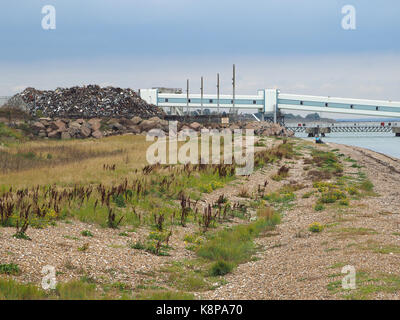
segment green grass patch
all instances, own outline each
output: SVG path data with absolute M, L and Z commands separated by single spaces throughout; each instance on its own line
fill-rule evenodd
M 48 298 L 46 292 L 36 286 L 32 284 L 22 284 L 12 279 L 0 279 L 0 300 L 36 300 Z
M 210 269 L 210 274 L 213 276 L 222 276 L 227 274 L 231 272 L 234 268 L 234 264 L 232 263 L 221 260 L 213 263 Z
M 372 241 L 368 241 L 366 246 L 361 248 L 368 250 L 369 250 L 376 253 L 385 254 L 400 254 L 400 246 L 395 244 L 384 244 L 376 242 L 371 240 Z
M 200 257 L 213 262 L 218 262 L 223 261 L 232 265 L 232 266 L 236 266 L 239 264 L 250 260 L 256 249 L 253 239 L 257 237 L 262 231 L 273 229 L 280 221 L 280 215 L 275 213 L 268 218 L 261 218 L 256 221 L 246 225 L 239 225 L 234 227 L 219 231 L 209 237 L 208 241 L 199 247 L 196 254 Z
M 375 230 L 370 228 L 358 227 L 360 228 L 352 227 L 347 227 L 345 228 L 334 229 L 331 231 L 340 233 L 344 235 L 370 235 L 379 233 Z
M 81 233 L 82 236 L 89 237 L 93 237 L 93 234 L 88 230 L 83 230 Z
M 21 274 L 20 273 L 20 269 L 18 265 L 11 263 L 9 264 L 0 264 L 0 274 L 15 275 Z
M 271 204 L 278 210 L 282 210 L 286 208 L 290 208 L 292 206 L 292 202 L 296 199 L 296 196 L 294 192 L 298 190 L 295 186 L 287 185 L 278 190 L 279 191 L 269 193 L 263 196 L 263 199 L 268 201 Z
M 145 290 L 141 292 L 136 296 L 136 299 L 141 300 L 194 300 L 195 298 L 193 294 L 183 292 L 166 290 Z
M 97 295 L 96 290 L 96 285 L 92 283 L 88 283 L 85 281 L 81 281 L 75 280 L 77 281 L 73 281 L 65 283 L 59 283 L 56 288 L 55 292 L 59 299 L 64 300 L 91 300 L 96 299 Z
M 344 171 L 343 166 L 340 162 L 340 161 L 334 152 L 321 151 L 321 150 L 314 149 L 311 153 L 313 162 L 320 168 L 334 174 L 340 174 Z
M 7 142 L 11 140 L 22 140 L 23 138 L 23 134 L 19 131 L 15 129 L 13 129 L 9 127 L 3 123 L 0 122 L 0 141 L 4 142 L 5 141 Z
M 20 283 L 12 279 L 0 279 L 0 300 L 37 300 L 48 299 L 52 300 L 56 299 L 65 300 L 86 300 L 99 299 L 104 298 L 102 294 L 96 290 L 96 285 L 92 283 L 88 283 L 80 280 L 75 280 L 65 283 L 58 283 L 55 290 L 46 291 L 33 284 L 26 284 Z
M 342 289 L 342 280 L 337 280 L 330 282 L 327 286 L 328 290 L 333 293 L 339 293 L 343 298 L 351 300 L 369 300 L 377 297 L 377 295 L 381 293 L 396 294 L 400 291 L 400 276 L 395 274 L 379 273 L 381 274 L 372 275 L 367 272 L 363 271 L 357 271 L 356 274 L 356 289 Z M 344 274 L 339 274 L 335 275 L 332 275 L 332 278 L 336 277 L 344 277 Z

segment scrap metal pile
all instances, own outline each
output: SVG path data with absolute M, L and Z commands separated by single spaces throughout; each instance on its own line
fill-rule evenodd
M 102 88 L 97 85 L 87 85 L 89 86 L 66 88 L 58 88 L 53 91 L 42 91 L 32 88 L 28 88 L 13 97 L 14 99 L 21 98 L 26 104 L 27 111 L 33 115 L 41 115 L 53 118 L 56 117 L 82 118 L 107 117 L 126 117 L 139 116 L 143 118 L 148 118 L 156 116 L 161 117 L 165 114 L 161 109 L 153 105 L 150 105 L 140 98 L 137 93 L 130 89 L 124 89 L 113 87 L 106 87 Z

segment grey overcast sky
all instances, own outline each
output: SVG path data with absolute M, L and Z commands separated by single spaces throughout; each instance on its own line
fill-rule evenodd
M 88 0 L 84 1 L 70 0 L 3 0 L 0 12 L 0 95 L 11 95 L 28 86 L 44 89 L 86 84 L 111 85 L 136 89 L 157 86 L 184 87 L 189 77 L 193 91 L 199 91 L 201 74 L 205 77 L 207 92 L 215 91 L 216 72 L 220 72 L 223 93 L 231 93 L 231 65 L 236 63 L 238 92 L 250 94 L 261 88 L 278 87 L 283 92 L 305 94 L 400 100 L 400 0 L 241 0 Z M 344 30 L 341 25 L 343 5 L 352 4 L 356 10 L 356 30 Z M 56 30 L 43 30 L 41 26 L 43 5 L 53 5 L 56 10 Z

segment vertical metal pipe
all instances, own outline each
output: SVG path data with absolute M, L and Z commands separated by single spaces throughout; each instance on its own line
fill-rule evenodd
M 189 79 L 187 79 L 187 87 L 186 91 L 187 95 L 187 115 L 189 115 Z
M 235 87 L 236 83 L 234 82 L 236 82 L 235 69 L 235 64 L 233 64 L 233 75 L 232 80 L 233 90 L 232 109 L 232 113 L 236 112 L 235 111 Z
M 219 115 L 220 99 L 220 82 L 219 73 L 217 73 L 217 111 Z
M 203 84 L 203 75 L 201 78 L 201 115 L 203 115 L 203 93 L 204 89 Z

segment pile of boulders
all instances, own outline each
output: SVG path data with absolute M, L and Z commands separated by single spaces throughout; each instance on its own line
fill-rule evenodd
M 104 136 L 119 135 L 129 133 L 135 134 L 146 133 L 152 129 L 160 129 L 168 133 L 168 122 L 157 117 L 153 117 L 149 119 L 142 119 L 141 117 L 135 116 L 130 119 L 125 117 L 121 118 L 102 119 L 98 118 L 93 118 L 88 120 L 82 119 L 60 119 L 42 118 L 30 124 L 31 133 L 35 136 L 44 138 L 63 139 L 68 139 L 75 138 L 79 139 L 88 138 L 100 138 Z
M 275 123 L 267 122 L 262 122 L 252 121 L 254 122 L 249 122 L 244 124 L 242 127 L 245 129 L 253 129 L 256 135 L 269 136 L 286 136 L 286 137 L 295 135 L 294 134 L 294 132 L 287 129 L 279 124 Z
M 204 126 L 196 122 L 188 124 L 183 124 L 182 126 L 178 126 L 179 129 L 192 129 L 199 132 L 203 128 L 214 129 L 221 130 L 226 128 L 231 130 L 232 132 L 236 129 L 240 129 L 244 130 L 246 129 L 250 129 L 254 130 L 255 135 L 268 136 L 284 136 L 289 137 L 294 135 L 294 132 L 288 130 L 284 127 L 279 124 L 275 124 L 270 122 L 264 122 L 251 121 L 247 122 L 239 122 L 233 123 L 229 125 L 223 124 L 213 123 Z
M 86 138 L 92 137 L 97 138 L 104 137 L 101 129 L 101 120 L 94 118 L 87 121 L 83 119 L 72 120 L 64 119 L 59 119 L 53 120 L 49 118 L 40 118 L 39 120 L 31 124 L 31 132 L 35 135 L 43 138 L 45 137 L 57 139 Z
M 53 118 L 58 117 L 74 118 L 119 117 L 128 117 L 139 116 L 143 118 L 148 118 L 156 116 L 163 117 L 164 113 L 162 109 L 149 104 L 140 98 L 136 92 L 130 89 L 123 89 L 109 86 L 103 88 L 97 85 L 88 85 L 88 86 L 65 88 L 58 88 L 54 90 L 43 91 L 32 88 L 28 88 L 12 97 L 9 101 L 23 101 L 25 110 L 34 116 L 44 116 Z
M 100 138 L 104 136 L 127 134 L 146 134 L 153 129 L 161 129 L 167 136 L 170 132 L 169 122 L 158 117 L 154 117 L 147 119 L 143 119 L 140 117 L 136 116 L 131 118 L 115 118 L 107 119 L 93 118 L 89 120 L 82 119 L 70 119 L 60 118 L 56 119 L 46 118 L 42 118 L 30 124 L 31 132 L 34 136 L 45 138 L 62 139 L 68 139 L 75 138 L 79 139 L 88 138 Z M 283 127 L 278 124 L 255 122 L 235 123 L 228 126 L 216 123 L 205 125 L 200 124 L 196 122 L 188 123 L 183 123 L 177 122 L 177 131 L 190 129 L 199 132 L 204 128 L 221 130 L 227 128 L 232 130 L 239 129 L 253 129 L 256 135 L 273 136 L 293 136 L 292 132 L 288 131 Z

